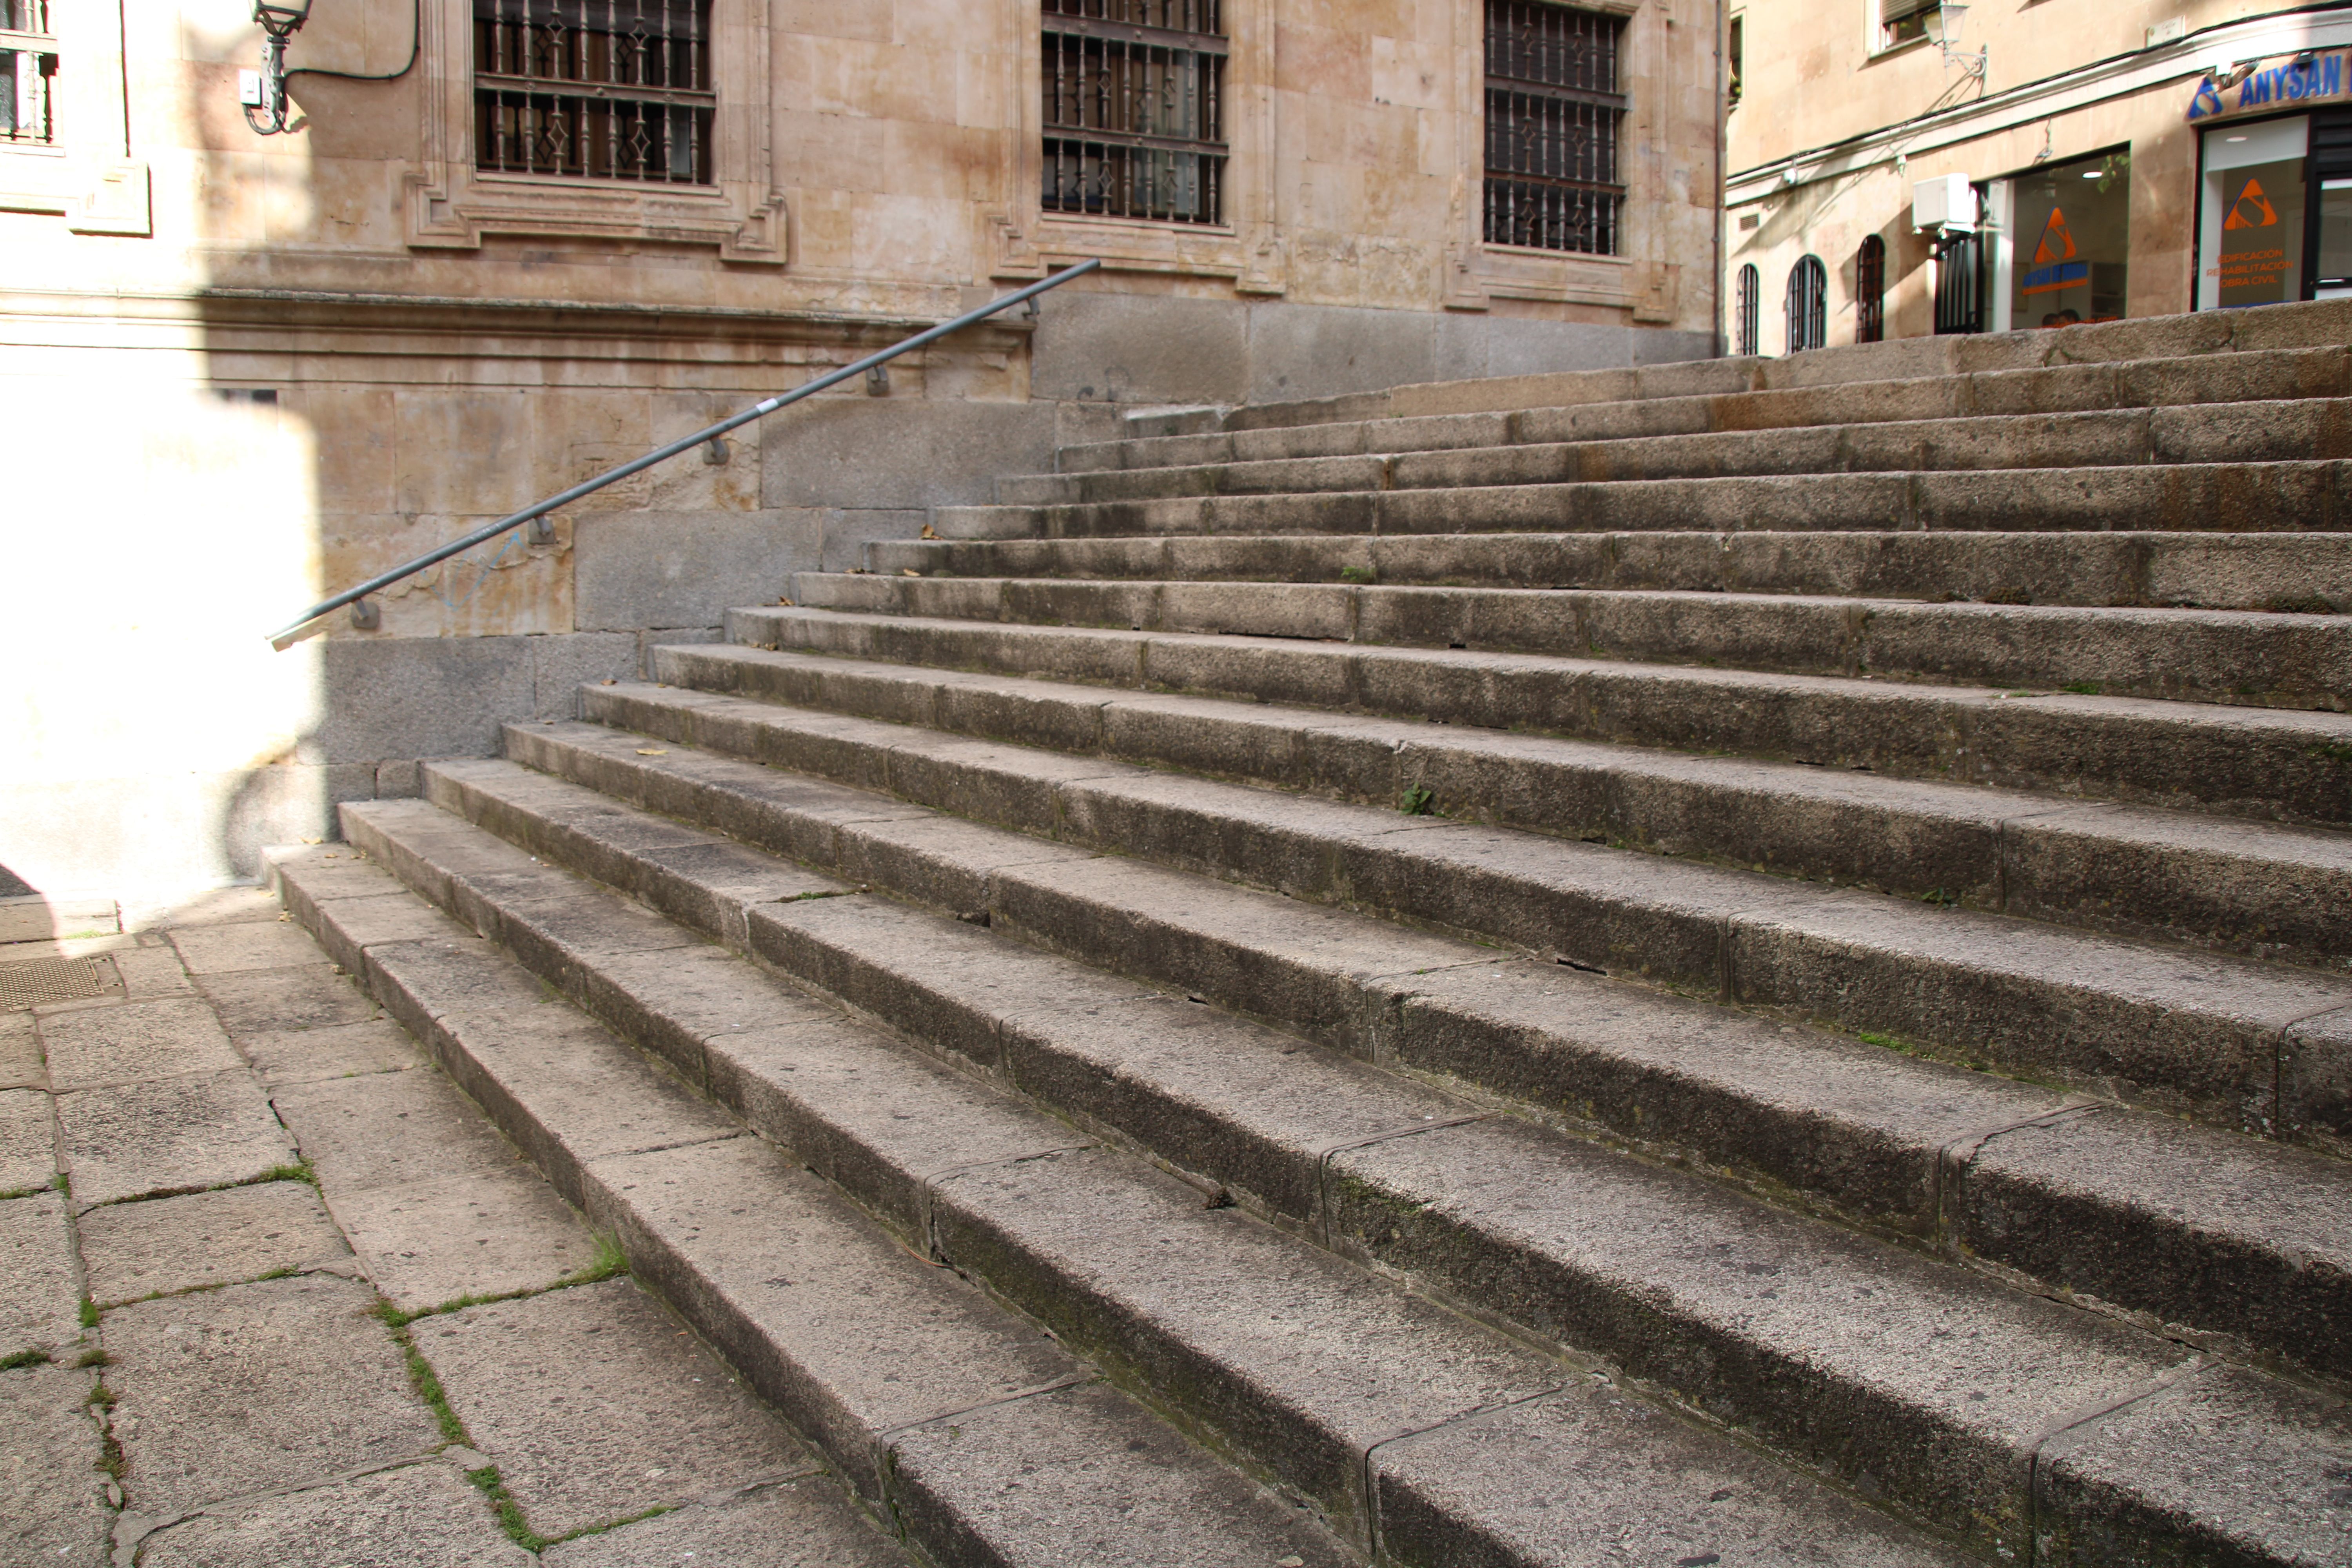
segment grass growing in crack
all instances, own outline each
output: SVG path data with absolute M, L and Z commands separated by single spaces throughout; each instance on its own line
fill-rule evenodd
M 1433 812 L 1436 798 L 1433 791 L 1420 785 L 1404 791 L 1399 808 L 1402 814 L 1411 816 L 1427 816 Z
M 536 1552 L 543 1550 L 550 1542 L 531 1530 L 520 1506 L 508 1491 L 495 1466 L 487 1466 L 466 1473 L 466 1479 L 484 1493 L 492 1504 L 503 1531 L 525 1550 Z
M 449 1402 L 433 1369 L 415 1346 L 407 1326 L 415 1315 L 404 1314 L 387 1299 L 380 1298 L 374 1310 L 402 1351 L 413 1388 L 433 1412 L 445 1443 L 470 1445 L 464 1425 Z
M 468 1293 L 434 1305 L 405 1311 L 384 1300 L 375 1310 L 385 1322 L 398 1331 L 425 1317 L 450 1314 L 472 1307 L 521 1300 L 600 1281 L 629 1272 L 627 1261 L 615 1238 L 603 1232 L 593 1232 L 596 1253 L 591 1262 L 543 1287 L 527 1287 L 501 1292 Z
M 51 1359 L 47 1351 L 39 1349 L 30 1349 L 0 1358 L 0 1372 L 11 1371 L 48 1363 Z
M 77 1369 L 97 1368 L 113 1364 L 113 1358 L 103 1348 L 93 1347 L 85 1351 L 73 1363 Z
M 320 1184 L 315 1171 L 306 1157 L 299 1156 L 295 1162 L 272 1166 L 238 1185 L 252 1185 L 281 1181 L 299 1182 L 316 1187 Z
M 78 1315 L 80 1327 L 86 1330 L 97 1328 L 100 1321 L 100 1310 L 92 1299 L 85 1295 L 79 1303 Z
M 100 1424 L 102 1450 L 100 1468 L 119 1484 L 127 1473 L 127 1460 L 111 1427 L 110 1415 L 117 1404 L 117 1397 L 101 1379 L 94 1384 L 85 1402 Z

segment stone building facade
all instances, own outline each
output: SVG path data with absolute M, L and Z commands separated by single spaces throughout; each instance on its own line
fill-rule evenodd
M 1726 29 L 1737 89 L 1727 120 L 1723 289 L 1731 347 L 1761 353 L 1940 332 L 2011 330 L 2328 296 L 2352 286 L 2352 184 L 2330 198 L 2328 180 L 2352 181 L 2352 6 L 2285 7 L 2250 0 L 2056 0 L 2019 7 L 1904 0 L 1843 0 L 1828 9 L 1793 0 L 1732 0 Z
M 1414 381 L 1689 358 L 1715 352 L 1721 16 L 1715 0 L 1592 0 L 1580 11 L 1529 0 L 319 0 L 288 47 L 284 132 L 275 134 L 250 0 L 2 0 L 0 168 L 13 571 L 1 593 L 19 748 L 0 797 L 0 866 L 34 888 L 174 886 L 250 873 L 258 843 L 326 832 L 333 800 L 412 789 L 415 758 L 488 749 L 497 719 L 562 710 L 579 679 L 635 670 L 647 637 L 709 635 L 725 604 L 778 591 L 791 569 L 851 564 L 865 540 L 917 532 L 931 506 L 985 498 L 992 476 L 1048 467 L 1055 444 L 1116 429 L 1123 407 L 1332 394 Z M 314 598 L 1051 269 L 1096 256 L 1107 266 L 1022 315 L 970 331 L 699 454 L 680 458 L 557 518 L 551 538 L 485 546 L 385 595 L 373 630 L 341 620 L 283 655 L 264 636 Z M 1496 227 L 1489 153 L 1540 163 Z M 1490 68 L 1497 27 L 1542 45 L 1504 62 L 1503 99 Z

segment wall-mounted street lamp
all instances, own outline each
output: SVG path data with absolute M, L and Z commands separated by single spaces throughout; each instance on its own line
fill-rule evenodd
M 288 131 L 285 56 L 286 42 L 307 20 L 313 0 L 257 0 L 253 18 L 265 33 L 261 70 L 240 72 L 240 99 L 247 123 L 257 135 L 275 135 Z
M 1937 44 L 1947 68 L 1958 64 L 1966 75 L 1981 82 L 1985 79 L 1989 58 L 1989 44 L 1971 53 L 1957 48 L 1969 5 L 1952 0 L 1946 0 L 1928 12 L 1926 20 L 1927 36 Z

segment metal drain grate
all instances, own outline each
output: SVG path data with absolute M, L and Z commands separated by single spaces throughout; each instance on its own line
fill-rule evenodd
M 47 956 L 0 963 L 0 1012 L 20 1011 L 54 1003 L 94 997 L 121 989 L 121 982 L 110 961 L 103 956 L 78 957 Z

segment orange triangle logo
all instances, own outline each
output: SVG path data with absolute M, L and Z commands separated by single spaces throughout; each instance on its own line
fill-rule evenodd
M 2045 267 L 2075 257 L 2077 250 L 2063 215 L 2063 209 L 2054 206 L 2045 224 L 2033 259 L 2035 267 Z
M 2256 178 L 2250 177 L 2224 221 L 2225 231 L 2273 226 L 2278 222 L 2277 216 Z

